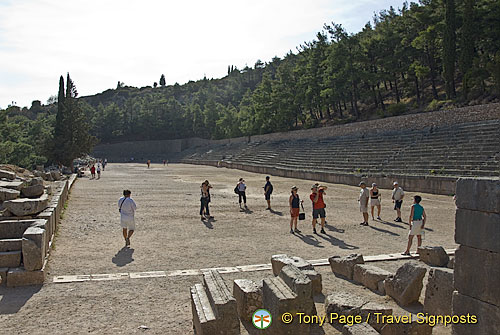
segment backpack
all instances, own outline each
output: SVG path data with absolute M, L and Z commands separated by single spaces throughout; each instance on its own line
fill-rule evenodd
M 235 194 L 239 194 L 238 183 L 234 189 L 234 192 Z

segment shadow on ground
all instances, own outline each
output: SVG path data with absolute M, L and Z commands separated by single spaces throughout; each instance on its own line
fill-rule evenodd
M 112 262 L 118 266 L 118 267 L 122 267 L 134 261 L 132 257 L 134 250 L 133 248 L 125 247 L 123 247 L 116 253 L 112 259 Z
M 27 302 L 33 295 L 40 291 L 42 287 L 40 284 L 35 286 L 27 286 L 23 287 L 13 288 L 0 287 L 0 314 L 14 314 L 18 312 Z

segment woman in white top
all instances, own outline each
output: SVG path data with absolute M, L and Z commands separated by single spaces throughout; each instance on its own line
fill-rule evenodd
M 243 178 L 240 178 L 237 186 L 239 198 L 239 205 L 241 209 L 242 207 L 242 201 L 243 199 L 244 207 L 245 209 L 249 209 L 248 208 L 246 204 L 246 186 L 245 182 Z
M 381 210 L 381 195 L 380 191 L 377 186 L 376 183 L 372 183 L 372 188 L 370 191 L 370 198 L 371 212 L 372 220 L 374 220 L 374 207 L 377 207 L 377 220 L 381 220 L 380 216 Z

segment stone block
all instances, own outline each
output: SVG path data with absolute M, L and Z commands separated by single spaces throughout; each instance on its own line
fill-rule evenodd
M 0 252 L 13 251 L 20 251 L 22 248 L 22 240 L 19 238 L 11 238 L 7 239 L 0 239 Z
M 34 177 L 36 178 L 32 178 L 29 182 L 29 186 L 42 185 L 42 186 L 44 185 L 43 180 L 43 178 L 39 177 Z
M 40 213 L 37 217 L 38 219 L 42 219 L 47 221 L 46 228 L 47 226 L 47 240 L 50 241 L 56 229 L 56 219 L 55 212 L 54 208 L 47 208 L 47 209 Z
M 19 197 L 20 195 L 20 191 L 12 189 L 1 187 L 0 188 L 0 202 L 6 201 L 9 200 L 13 200 Z
M 386 294 L 385 287 L 385 279 L 384 281 L 380 281 L 378 284 L 378 286 L 377 290 L 381 295 L 385 295 Z
M 61 172 L 57 171 L 50 171 L 50 174 L 52 178 L 52 180 L 57 181 L 61 180 L 62 179 L 62 175 Z
M 368 288 L 374 291 L 378 291 L 379 287 L 379 283 L 384 280 L 393 273 L 390 272 L 375 266 L 366 264 L 356 264 L 354 267 L 353 276 L 353 280 L 362 284 Z
M 406 263 L 398 269 L 395 275 L 392 275 L 385 279 L 385 288 L 386 294 L 390 296 L 401 305 L 405 306 L 418 301 L 423 287 L 423 279 L 427 270 L 424 266 L 418 264 L 418 262 L 411 261 Z
M 292 256 L 292 257 L 285 254 L 281 254 L 277 255 L 273 255 L 271 259 L 273 274 L 277 277 L 284 265 L 291 264 L 302 270 L 314 270 L 313 266 L 308 262 L 300 257 Z
M 299 269 L 295 265 L 288 264 L 283 267 L 280 272 L 279 276 L 292 290 L 300 299 L 306 298 L 308 299 L 312 299 L 312 281 Z
M 23 235 L 22 242 L 22 248 L 23 260 L 24 268 L 29 271 L 40 270 L 43 266 L 44 261 L 45 257 L 45 239 L 46 237 L 44 229 L 37 227 L 29 227 Z
M 496 253 L 468 247 L 462 245 L 455 251 L 454 278 L 454 288 L 461 293 L 488 303 L 496 305 L 500 305 L 500 253 Z
M 461 209 L 457 209 L 455 217 L 455 242 L 467 246 L 496 252 L 500 252 L 500 239 L 497 237 L 500 236 L 500 214 L 496 213 L 490 213 Z
M 373 327 L 366 323 L 358 323 L 360 324 L 356 324 L 349 326 L 350 325 L 345 325 L 342 329 L 342 335 L 377 335 L 379 334 Z
M 446 268 L 432 268 L 429 272 L 428 281 L 426 287 L 424 306 L 424 312 L 434 315 L 451 315 L 452 295 L 454 290 L 453 285 L 453 270 Z
M 42 177 L 45 181 L 54 181 L 54 180 L 50 172 L 47 172 L 43 174 Z
M 359 315 L 363 318 L 361 319 L 367 321 L 375 330 L 380 331 L 385 324 L 382 320 L 382 315 L 385 316 L 392 315 L 394 309 L 372 302 L 368 302 L 361 307 L 359 311 Z
M 339 275 L 348 279 L 352 280 L 353 278 L 354 266 L 357 264 L 364 264 L 364 260 L 362 255 L 358 254 L 352 254 L 343 257 L 337 256 L 329 257 L 329 261 L 332 271 L 335 275 Z
M 421 246 L 423 247 L 418 247 L 419 259 L 427 264 L 431 266 L 435 266 L 442 267 L 448 265 L 449 257 L 443 247 L 439 246 Z
M 25 219 L 27 220 L 0 220 L 0 237 L 10 239 L 15 238 L 21 238 L 25 230 L 29 227 L 37 223 L 44 222 L 42 220 Z
M 204 335 L 217 334 L 218 328 L 214 310 L 213 310 L 208 297 L 202 284 L 196 284 L 190 288 L 191 297 L 191 301 L 193 320 L 193 327 L 197 335 Z
M 2 267 L 4 268 L 0 268 L 0 286 L 6 286 L 7 280 L 7 276 L 8 268 L 6 267 Z
M 313 296 L 315 295 L 322 294 L 322 277 L 320 273 L 319 273 L 315 270 L 302 270 L 302 271 L 312 282 L 312 286 Z
M 385 335 L 432 335 L 432 327 L 427 323 L 419 323 L 417 317 L 413 314 L 407 314 L 403 316 L 406 318 L 404 321 L 398 322 L 388 323 L 381 328 L 380 334 Z
M 496 179 L 461 178 L 457 180 L 456 189 L 456 206 L 461 209 L 467 209 L 476 211 L 500 213 L 500 180 Z
M 13 172 L 5 170 L 0 170 L 0 178 L 6 178 L 4 179 L 14 180 L 16 178 L 16 174 Z
M 0 188 L 6 188 L 21 191 L 24 185 L 24 182 L 22 181 L 0 181 Z
M 27 186 L 23 188 L 22 187 L 21 193 L 24 197 L 31 198 L 35 198 L 41 196 L 44 192 L 44 186 L 42 185 L 35 185 L 31 186 Z
M 339 318 L 331 318 L 332 314 L 340 316 L 355 316 L 360 314 L 360 311 L 363 305 L 367 304 L 367 299 L 359 297 L 347 292 L 341 292 L 336 292 L 327 296 L 324 303 L 326 314 L 331 324 L 335 325 L 339 324 Z
M 15 251 L 10 251 L 0 252 L 0 267 L 16 267 L 20 266 L 21 260 L 21 253 L 20 249 Z
M 6 201 L 4 202 L 4 206 L 12 213 L 17 216 L 26 216 L 36 214 L 42 212 L 47 207 L 48 203 L 48 195 L 42 195 L 41 197 L 33 199 L 24 198 Z
M 16 268 L 10 268 L 7 274 L 7 286 L 12 287 L 32 285 L 43 285 L 45 278 L 45 269 L 34 271 L 28 271 L 21 267 Z
M 220 274 L 214 270 L 203 272 L 203 284 L 212 307 L 215 311 L 218 327 L 225 330 L 224 334 L 240 334 L 240 324 L 237 312 L 237 304 L 229 289 Z
M 468 322 L 453 324 L 452 327 L 452 335 L 459 335 L 482 334 L 500 334 L 500 307 L 490 304 L 460 293 L 454 290 L 452 301 L 452 307 L 453 315 L 459 315 L 464 317 Z M 472 321 L 470 316 L 475 316 L 477 322 Z
M 262 294 L 262 281 L 260 285 L 251 280 L 243 279 L 235 279 L 233 287 L 233 294 L 236 300 L 238 313 L 242 321 L 251 322 L 252 316 L 255 311 L 263 307 Z

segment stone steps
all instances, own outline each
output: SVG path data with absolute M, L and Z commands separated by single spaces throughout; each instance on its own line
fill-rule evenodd
M 21 258 L 22 254 L 21 250 L 18 250 L 14 251 L 8 251 L 0 252 L 0 268 L 12 268 L 19 267 L 21 263 Z
M 22 238 L 3 238 L 1 239 L 0 240 L 0 252 L 2 252 L 17 251 L 22 250 Z

